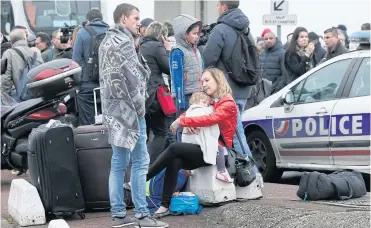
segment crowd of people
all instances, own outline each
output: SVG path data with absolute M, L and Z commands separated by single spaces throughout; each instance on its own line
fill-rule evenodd
M 112 227 L 121 227 L 135 223 L 139 227 L 168 227 L 166 223 L 156 220 L 169 214 L 170 201 L 176 185 L 178 170 L 192 170 L 203 166 L 216 165 L 218 170 L 216 178 L 225 182 L 233 182 L 225 167 L 226 146 L 233 147 L 245 157 L 251 156 L 251 152 L 244 136 L 239 142 L 238 134 L 244 135 L 241 117 L 242 112 L 247 109 L 247 100 L 254 96 L 254 86 L 242 85 L 231 79 L 226 72 L 226 61 L 232 55 L 239 31 L 247 29 L 250 23 L 248 18 L 239 8 L 239 1 L 219 1 L 217 7 L 219 15 L 218 22 L 213 29 L 205 46 L 199 51 L 197 44 L 202 26 L 201 21 L 187 14 L 181 14 L 171 21 L 159 22 L 149 18 L 140 21 L 140 10 L 135 6 L 125 3 L 118 5 L 113 13 L 114 25 L 110 27 L 103 19 L 101 12 L 95 9 L 88 12 L 86 25 L 76 27 L 68 43 L 61 43 L 62 34 L 60 30 L 55 31 L 51 37 L 45 33 L 37 33 L 35 47 L 29 47 L 27 42 L 28 32 L 26 28 L 19 26 L 14 27 L 10 33 L 10 41 L 2 40 L 2 62 L 7 59 L 7 67 L 1 77 L 1 90 L 12 96 L 16 94 L 15 87 L 28 58 L 37 52 L 37 65 L 59 58 L 71 58 L 82 67 L 82 78 L 76 100 L 79 114 L 79 125 L 95 124 L 93 90 L 100 86 L 101 92 L 103 122 L 109 129 L 109 141 L 112 146 L 113 151 L 109 181 L 109 193 L 113 220 Z M 272 82 L 272 94 L 276 92 L 317 65 L 336 56 L 348 52 L 349 40 L 345 26 L 341 25 L 324 30 L 324 47 L 320 36 L 300 26 L 288 37 L 287 43 L 283 44 L 270 29 L 265 29 L 257 41 L 260 57 L 262 76 Z M 176 115 L 166 116 L 159 105 L 156 94 L 158 85 L 167 85 L 172 89 L 170 53 L 174 47 L 183 51 L 185 107 L 177 109 Z M 146 182 L 166 168 L 161 207 L 151 215 L 147 207 L 146 198 Z M 122 188 L 126 169 L 130 161 L 132 165 L 130 186 L 135 209 L 135 219 L 127 217 Z M 89 66 L 97 56 L 99 60 L 99 80 L 92 80 Z M 92 54 L 95 34 L 106 34 L 99 47 L 99 53 Z M 255 43 L 254 37 L 249 32 L 245 38 Z M 362 25 L 362 30 L 370 30 L 370 23 Z M 225 145 L 218 140 L 221 134 L 225 140 Z M 14 49 L 21 51 L 24 56 L 19 56 Z M 151 131 L 154 136 L 153 140 L 148 140 Z

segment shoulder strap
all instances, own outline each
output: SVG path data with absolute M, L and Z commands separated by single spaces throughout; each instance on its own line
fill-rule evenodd
M 48 59 L 48 61 L 51 61 L 53 58 L 53 52 L 54 52 L 53 48 L 49 48 Z
M 12 50 L 13 50 L 26 62 L 25 56 L 24 55 L 20 50 L 16 48 L 12 48 Z
M 85 26 L 84 28 L 87 30 L 92 37 L 96 35 L 97 33 L 94 28 L 91 27 L 93 26 Z

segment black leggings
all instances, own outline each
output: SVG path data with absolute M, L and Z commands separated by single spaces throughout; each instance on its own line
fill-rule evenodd
M 178 177 L 178 171 L 181 169 L 192 170 L 201 167 L 211 165 L 204 162 L 203 157 L 203 153 L 199 145 L 187 143 L 173 143 L 163 152 L 149 168 L 147 176 L 147 180 L 151 179 L 165 168 L 166 168 L 162 198 L 161 206 L 169 208 L 171 198 L 176 186 Z

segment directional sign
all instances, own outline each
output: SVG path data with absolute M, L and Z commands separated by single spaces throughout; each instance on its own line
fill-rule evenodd
M 297 15 L 271 15 L 267 14 L 269 15 L 263 15 L 263 25 L 296 25 L 297 23 Z
M 271 0 L 271 13 L 274 14 L 284 15 L 288 14 L 288 0 Z

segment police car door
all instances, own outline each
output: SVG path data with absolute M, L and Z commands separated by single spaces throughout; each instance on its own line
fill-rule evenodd
M 358 59 L 353 71 L 346 84 L 343 94 L 343 98 L 336 104 L 332 114 L 332 120 L 330 134 L 330 138 L 331 152 L 333 156 L 335 166 L 370 166 L 370 57 Z M 363 167 L 369 171 L 370 173 L 369 167 Z
M 289 107 L 284 107 L 278 111 L 279 115 L 275 114 L 273 123 L 276 145 L 279 150 L 282 163 L 291 166 L 304 167 L 313 164 L 321 164 L 332 165 L 333 162 L 329 147 L 329 136 L 330 116 L 333 109 L 340 96 L 341 87 L 344 87 L 346 77 L 349 73 L 348 70 L 352 61 L 351 59 L 344 59 L 322 67 L 317 70 L 292 87 L 291 91 L 293 92 L 295 102 Z

